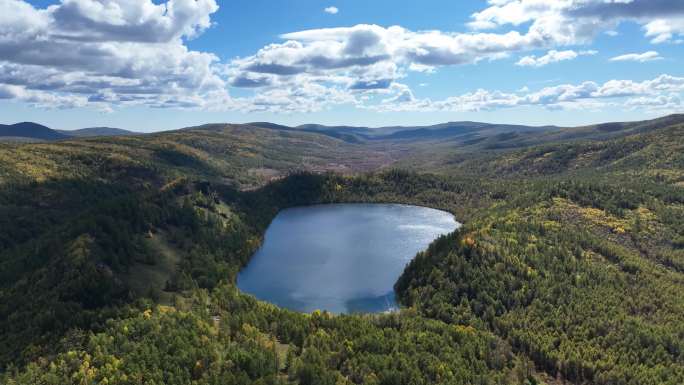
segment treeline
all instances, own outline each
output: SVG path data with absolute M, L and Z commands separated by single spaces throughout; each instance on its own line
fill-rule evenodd
M 5 206 L 7 213 L 19 213 L 2 224 L 3 233 L 11 236 L 4 239 L 4 246 L 0 251 L 0 274 L 2 291 L 0 291 L 0 329 L 5 343 L 0 344 L 0 364 L 20 363 L 45 351 L 50 351 L 53 343 L 67 330 L 74 328 L 92 329 L 116 312 L 119 305 L 130 300 L 130 292 L 121 278 L 134 263 L 154 263 L 154 256 L 143 243 L 144 235 L 154 227 L 173 223 L 183 217 L 183 209 L 174 203 L 174 193 L 152 194 L 148 192 L 139 192 L 101 185 L 94 187 L 87 183 L 80 185 L 70 180 L 64 188 L 69 194 L 63 206 L 56 202 L 48 209 L 45 217 L 34 214 L 39 208 L 33 207 L 34 213 L 30 216 L 24 212 L 21 202 Z M 51 183 L 48 191 L 60 191 L 60 186 Z M 80 206 L 71 200 L 84 199 Z
M 149 303 L 139 303 L 139 312 L 119 321 L 109 321 L 104 331 L 84 338 L 74 338 L 67 343 L 66 351 L 50 361 L 38 360 L 19 372 L 6 376 L 5 381 L 8 385 L 29 384 L 78 384 L 82 383 L 115 384 L 148 383 L 179 384 L 276 384 L 295 383 L 306 385 L 352 383 L 401 385 L 442 383 L 457 384 L 504 384 L 520 376 L 525 380 L 529 374 L 511 352 L 510 346 L 489 332 L 428 319 L 408 312 L 383 316 L 335 316 L 317 311 L 310 315 L 283 310 L 240 294 L 234 286 L 222 285 L 210 293 L 201 289 L 175 308 L 154 306 Z
M 235 164 L 225 159 L 247 159 L 236 146 L 221 161 L 204 155 L 198 148 L 225 151 L 225 143 L 178 134 L 185 144 L 147 143 L 144 138 L 91 141 L 87 150 L 47 145 L 34 150 L 46 156 L 26 167 L 15 159 L 15 169 L 0 172 L 0 337 L 0 384 L 144 383 L 149 384 L 297 383 L 302 384 L 535 384 L 545 379 L 552 383 L 595 384 L 680 384 L 684 382 L 684 190 L 674 182 L 682 180 L 682 155 L 673 150 L 667 136 L 680 133 L 678 129 L 615 142 L 558 144 L 511 153 L 493 153 L 469 163 L 473 170 L 442 176 L 395 170 L 349 177 L 332 174 L 296 173 L 256 190 L 242 191 L 232 184 L 236 179 L 253 180 L 243 171 L 255 163 Z M 466 227 L 439 239 L 410 263 L 394 288 L 405 308 L 397 314 L 337 316 L 319 312 L 306 315 L 283 310 L 240 294 L 233 284 L 236 276 L 259 245 L 264 231 L 277 212 L 287 207 L 334 202 L 387 202 L 423 205 L 451 211 Z M 501 170 L 514 171 L 518 179 L 496 177 Z M 288 153 L 279 162 L 296 162 L 298 154 Z M 123 147 L 110 158 L 98 152 Z
M 435 202 L 446 195 L 465 194 L 473 190 L 443 178 L 393 171 L 357 179 L 333 175 L 297 174 L 257 191 L 243 192 L 206 182 L 176 181 L 160 191 L 137 192 L 107 200 L 48 232 L 45 265 L 24 266 L 23 275 L 31 279 L 18 280 L 2 300 L 7 340 L 4 363 L 34 362 L 24 369 L 8 367 L 7 383 L 79 383 L 84 380 L 105 383 L 155 382 L 160 383 L 278 383 L 295 380 L 302 384 L 338 383 L 427 384 L 436 382 L 489 384 L 506 383 L 507 378 L 522 370 L 508 345 L 488 331 L 457 327 L 409 313 L 386 316 L 357 316 L 335 317 L 325 313 L 308 316 L 279 309 L 239 294 L 230 283 L 258 246 L 261 235 L 274 215 L 282 208 L 316 203 L 354 201 L 386 201 L 420 203 L 414 193 L 430 187 Z M 149 302 L 137 302 L 124 282 L 126 271 L 140 263 L 155 265 L 157 257 L 144 240 L 162 231 L 182 257 L 163 290 L 173 293 L 175 310 L 154 310 Z M 35 255 L 29 250 L 23 255 L 20 247 L 4 255 L 4 260 L 23 260 Z M 210 297 L 203 290 L 219 287 Z
M 180 178 L 160 187 L 132 185 L 129 189 L 124 185 L 73 180 L 53 181 L 12 186 L 0 194 L 5 203 L 2 208 L 7 215 L 2 220 L 3 247 L 0 251 L 0 317 L 0 325 L 4 343 L 0 348 L 0 366 L 23 363 L 57 351 L 57 342 L 69 329 L 101 330 L 105 319 L 117 316 L 123 306 L 135 300 L 141 293 L 130 285 L 129 272 L 143 265 L 154 267 L 160 263 L 159 251 L 150 246 L 147 238 L 164 235 L 180 258 L 171 276 L 159 287 L 150 286 L 142 295 L 158 299 L 165 293 L 179 293 L 200 288 L 213 288 L 221 282 L 232 282 L 260 244 L 263 232 L 277 212 L 286 207 L 331 202 L 385 201 L 426 204 L 425 197 L 432 197 L 432 205 L 446 207 L 450 197 L 473 192 L 444 178 L 394 171 L 359 178 L 299 173 L 255 191 L 242 192 L 228 186 Z M 32 215 L 44 205 L 45 216 Z M 422 197 L 415 197 L 422 187 Z
M 25 266 L 30 276 L 5 292 L 6 363 L 35 362 L 25 369 L 8 368 L 7 381 L 61 383 L 87 364 L 95 381 L 121 382 L 147 375 L 163 383 L 208 383 L 229 379 L 235 383 L 406 383 L 535 383 L 545 375 L 574 383 L 621 384 L 678 384 L 684 377 L 682 362 L 684 328 L 679 238 L 684 232 L 680 190 L 656 183 L 632 185 L 601 178 L 525 182 L 507 186 L 494 182 L 478 182 L 394 170 L 360 177 L 299 173 L 255 191 L 242 192 L 219 184 L 178 180 L 156 193 L 133 193 L 107 200 L 57 230 L 64 245 L 46 243 L 46 268 L 35 270 L 40 262 Z M 276 308 L 240 294 L 230 283 L 258 246 L 264 230 L 278 211 L 291 206 L 333 202 L 377 202 L 417 203 L 450 210 L 468 221 L 464 229 L 439 239 L 410 263 L 395 287 L 400 301 L 410 308 L 397 314 L 370 316 L 303 315 Z M 138 302 L 120 278 L 137 263 L 156 264 L 144 238 L 163 231 L 182 259 L 162 290 L 172 294 L 174 310 L 158 310 L 148 302 Z M 150 338 L 130 338 L 119 334 L 122 327 L 150 332 Z M 170 350 L 190 352 L 175 360 L 163 360 Z M 113 358 L 132 364 L 109 372 Z M 210 350 L 199 348 L 208 338 L 212 341 Z M 95 337 L 77 330 L 97 331 Z
M 656 254 L 673 250 L 668 238 L 652 234 L 655 230 L 670 234 L 682 234 L 681 222 L 670 217 L 675 208 L 662 201 L 659 189 L 633 189 L 588 180 L 531 185 L 527 202 L 522 198 L 509 205 L 483 213 L 455 234 L 440 239 L 411 262 L 395 287 L 401 302 L 408 306 L 416 306 L 425 316 L 453 323 L 484 327 L 505 338 L 517 352 L 530 356 L 540 370 L 573 383 L 614 384 L 677 384 L 684 381 L 684 345 L 681 337 L 684 332 L 684 302 L 681 271 L 660 263 Z M 642 251 L 640 240 L 650 239 L 651 252 Z

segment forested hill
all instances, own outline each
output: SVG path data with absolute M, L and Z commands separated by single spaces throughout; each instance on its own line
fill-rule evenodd
M 523 147 L 544 143 L 575 140 L 607 140 L 670 126 L 684 121 L 684 114 L 675 114 L 656 119 L 632 122 L 613 122 L 577 127 L 537 126 L 477 122 L 468 121 L 450 122 L 425 126 L 396 126 L 374 127 L 352 126 L 329 126 L 318 124 L 306 124 L 292 127 L 268 122 L 257 122 L 244 124 L 241 126 L 298 133 L 314 133 L 355 144 L 371 144 L 375 143 L 400 145 L 442 142 L 470 148 L 489 149 Z M 24 122 L 11 125 L 0 125 L 0 138 L 20 138 L 49 141 L 70 138 L 82 138 L 106 136 L 123 136 L 140 135 L 140 132 L 108 127 L 92 127 L 73 130 L 54 130 L 36 123 Z M 194 127 L 188 127 L 180 130 L 211 129 L 215 130 L 236 125 L 224 123 L 217 123 Z
M 72 130 L 57 130 L 62 134 L 73 137 L 88 137 L 111 136 L 141 135 L 139 134 L 141 133 L 118 128 L 106 127 L 89 127 L 87 128 L 78 129 Z
M 458 145 L 451 143 L 436 143 L 424 148 L 416 146 L 412 154 L 405 159 L 400 160 L 399 166 L 413 169 L 452 174 L 518 179 L 522 177 L 539 177 L 587 171 L 603 172 L 643 173 L 654 175 L 659 172 L 667 174 L 678 171 L 681 167 L 682 131 L 684 124 L 684 115 L 672 115 L 664 118 L 640 122 L 603 124 L 584 127 L 561 129 L 538 134 L 520 134 L 498 135 Z
M 684 122 L 684 114 L 674 114 L 665 117 L 649 120 L 629 122 L 612 122 L 576 127 L 536 126 L 474 122 L 467 121 L 442 123 L 428 126 L 397 126 L 375 127 L 351 126 L 329 126 L 317 124 L 307 124 L 293 127 L 264 122 L 255 122 L 248 125 L 275 130 L 307 132 L 317 133 L 355 143 L 371 143 L 376 142 L 406 144 L 414 143 L 447 142 L 451 145 L 458 144 L 469 148 L 489 149 L 523 147 L 553 142 L 579 140 L 607 140 L 655 130 Z
M 106 127 L 96 127 L 73 130 L 57 130 L 32 122 L 23 122 L 9 125 L 0 125 L 0 141 L 34 141 L 38 142 L 43 141 L 56 141 L 70 138 L 79 137 L 111 136 L 132 135 L 137 135 L 138 133 L 121 129 Z
M 684 127 L 677 115 L 657 121 L 491 136 L 469 143 L 440 140 L 428 145 L 348 140 L 314 132 L 247 125 L 212 125 L 151 135 L 81 139 L 37 144 L 0 144 L 0 384 L 529 384 L 684 384 Z M 324 312 L 301 314 L 281 309 L 238 292 L 234 277 L 259 246 L 266 227 L 279 210 L 291 206 L 333 202 L 402 202 L 450 210 L 465 226 L 453 234 L 440 238 L 409 264 L 394 288 L 404 308 L 393 314 L 335 316 Z
M 278 130 L 309 132 L 317 133 L 355 143 L 379 141 L 390 142 L 420 142 L 440 140 L 453 140 L 477 137 L 487 137 L 499 134 L 516 132 L 521 133 L 543 132 L 558 129 L 553 126 L 544 126 L 540 127 L 519 125 L 485 123 L 464 121 L 465 122 L 451 122 L 426 126 L 397 126 L 375 127 L 341 126 L 329 126 L 317 124 L 306 124 L 295 127 L 291 127 L 264 122 L 251 123 L 251 125 Z
M 0 125 L 0 139 L 5 138 L 22 138 L 40 140 L 53 140 L 66 139 L 68 136 L 40 124 L 29 122 L 23 122 L 9 125 Z

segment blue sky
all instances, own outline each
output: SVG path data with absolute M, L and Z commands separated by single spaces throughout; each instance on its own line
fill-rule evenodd
M 0 112 L 3 124 L 29 120 L 64 129 L 106 125 L 143 131 L 169 129 L 210 122 L 270 121 L 284 124 L 413 125 L 462 120 L 532 124 L 578 125 L 602 121 L 637 120 L 683 111 L 684 6 L 669 0 L 590 0 L 394 1 L 292 1 L 138 0 L 80 0 L 46 1 L 0 0 Z

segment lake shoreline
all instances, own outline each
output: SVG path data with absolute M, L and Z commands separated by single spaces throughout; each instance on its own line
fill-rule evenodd
M 237 285 L 240 290 L 268 302 L 293 310 L 307 313 L 316 310 L 327 310 L 334 313 L 376 313 L 399 307 L 395 300 L 394 285 L 408 263 L 439 236 L 451 233 L 461 226 L 452 213 L 434 208 L 398 203 L 334 203 L 289 207 L 278 212 L 264 234 L 264 242 L 238 275 Z

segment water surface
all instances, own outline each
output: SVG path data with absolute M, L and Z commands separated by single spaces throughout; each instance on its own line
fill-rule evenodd
M 263 245 L 253 257 L 249 264 L 238 276 L 238 285 L 241 290 L 254 295 L 258 298 L 294 310 L 308 312 L 318 309 L 338 313 L 361 312 L 376 312 L 394 309 L 395 305 L 393 286 L 408 262 L 440 235 L 450 233 L 459 226 L 451 214 L 430 208 L 391 204 L 336 204 L 292 208 L 281 211 L 267 229 Z

